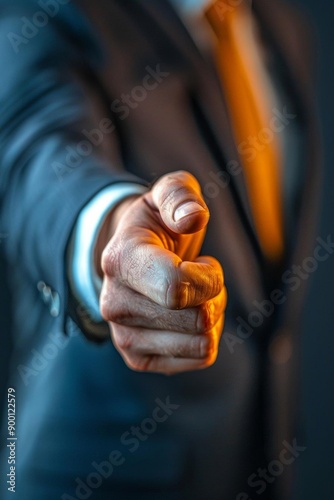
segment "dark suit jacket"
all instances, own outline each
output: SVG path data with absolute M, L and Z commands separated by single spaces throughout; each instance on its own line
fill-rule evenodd
M 274 268 L 263 261 L 254 231 L 242 173 L 230 170 L 240 164 L 240 156 L 233 139 L 222 91 L 210 57 L 201 54 L 168 1 L 109 0 L 38 3 L 33 0 L 0 0 L 0 64 L 2 79 L 0 88 L 1 202 L 2 262 L 6 265 L 8 292 L 0 304 L 2 317 L 8 319 L 2 335 L 13 335 L 12 382 L 17 391 L 17 487 L 19 500 L 73 498 L 79 477 L 84 483 L 96 464 L 106 460 L 113 449 L 119 450 L 126 460 L 104 479 L 92 498 L 149 499 L 205 498 L 230 500 L 244 491 L 254 495 L 257 486 L 247 484 L 248 477 L 260 466 L 277 457 L 284 444 L 295 438 L 296 394 L 298 375 L 298 323 L 306 280 L 301 280 L 296 288 L 290 274 L 282 281 L 282 273 L 312 254 L 317 191 L 319 175 L 307 25 L 291 7 L 276 1 L 254 0 L 254 9 L 268 48 L 277 63 L 279 79 L 300 134 L 304 158 L 298 191 L 288 216 L 290 224 L 286 254 L 282 265 Z M 135 177 L 149 183 L 168 171 L 187 169 L 200 180 L 211 215 L 204 252 L 218 257 L 224 268 L 229 295 L 226 330 L 216 365 L 205 371 L 171 377 L 131 372 L 110 343 L 92 344 L 76 326 L 66 274 L 66 255 L 69 238 L 80 210 L 102 187 Z M 137 439 L 138 447 L 127 441 L 132 425 L 139 425 L 155 410 L 157 398 L 180 406 L 151 434 Z M 261 313 L 262 324 L 247 328 L 258 309 L 253 302 L 267 300 L 276 287 L 282 291 L 283 300 L 268 314 Z M 292 465 L 273 483 L 270 498 L 287 498 L 291 485 Z M 128 93 L 136 96 L 135 105 L 122 103 Z M 104 128 L 102 144 L 92 146 L 102 135 L 91 130 Z M 50 307 L 60 298 L 59 314 Z M 152 88 L 144 93 L 141 87 L 146 80 Z M 52 290 L 54 302 L 50 298 L 42 282 Z

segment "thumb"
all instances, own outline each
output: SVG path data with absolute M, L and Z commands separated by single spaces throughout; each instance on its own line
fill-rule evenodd
M 165 225 L 174 232 L 180 234 L 188 234 L 195 233 L 206 227 L 210 216 L 208 208 L 203 199 L 200 186 L 197 180 L 189 173 L 185 171 L 178 171 L 166 175 L 160 178 L 154 185 L 150 192 L 145 195 L 145 199 L 152 208 L 159 211 L 161 217 Z

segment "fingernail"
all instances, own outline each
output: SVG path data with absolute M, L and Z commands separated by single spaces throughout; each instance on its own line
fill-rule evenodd
M 181 220 L 183 218 L 190 215 L 201 212 L 205 212 L 206 210 L 200 205 L 196 202 L 191 201 L 181 205 L 175 210 L 174 215 L 174 221 L 177 222 Z

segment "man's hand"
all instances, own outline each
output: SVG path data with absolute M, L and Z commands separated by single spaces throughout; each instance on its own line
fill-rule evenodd
M 209 218 L 209 212 L 201 195 L 199 184 L 191 174 L 181 171 L 162 177 L 148 193 L 119 208 L 117 228 L 102 254 L 101 265 L 104 278 L 100 302 L 102 315 L 109 323 L 114 344 L 128 366 L 136 371 L 148 371 L 171 374 L 204 368 L 213 364 L 217 356 L 219 341 L 222 333 L 227 296 L 220 264 L 213 257 L 198 257 Z

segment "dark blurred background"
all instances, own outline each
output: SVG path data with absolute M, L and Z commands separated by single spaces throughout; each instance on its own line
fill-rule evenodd
M 334 271 L 334 254 L 330 259 L 322 263 L 312 277 L 311 287 L 306 306 L 303 324 L 302 403 L 302 414 L 305 425 L 305 435 L 301 438 L 307 447 L 298 460 L 299 469 L 296 500 L 329 500 L 334 498 L 334 344 L 334 295 L 333 291 Z M 325 238 L 330 234 L 334 235 L 334 196 L 333 192 L 334 182 L 334 129 L 334 60 L 333 56 L 334 46 L 334 3 L 314 0 L 288 0 L 292 3 L 300 6 L 307 12 L 314 25 L 317 41 L 316 49 L 318 62 L 318 101 L 324 142 L 325 164 L 322 209 L 318 235 Z M 7 365 L 9 350 L 8 329 L 5 318 L 0 318 L 0 391 L 1 400 L 6 386 Z M 6 293 L 1 277 L 3 270 L 0 269 L 0 296 Z M 7 236 L 0 233 L 0 252 L 1 250 L 1 239 Z
M 298 496 L 296 500 L 325 500 L 334 498 L 334 327 L 334 295 L 333 290 L 334 268 L 334 255 L 327 261 L 322 263 L 314 274 L 306 306 L 303 324 L 303 362 L 302 371 L 303 393 L 303 415 L 305 423 L 307 449 L 299 458 Z M 305 10 L 312 21 L 316 31 L 317 43 L 316 51 L 318 62 L 318 100 L 324 144 L 325 166 L 321 219 L 318 234 L 326 237 L 330 234 L 334 235 L 334 197 L 333 193 L 334 181 L 334 98 L 333 94 L 334 86 L 334 24 L 334 5 L 332 1 L 302 0 L 288 0 L 292 3 L 298 5 Z

